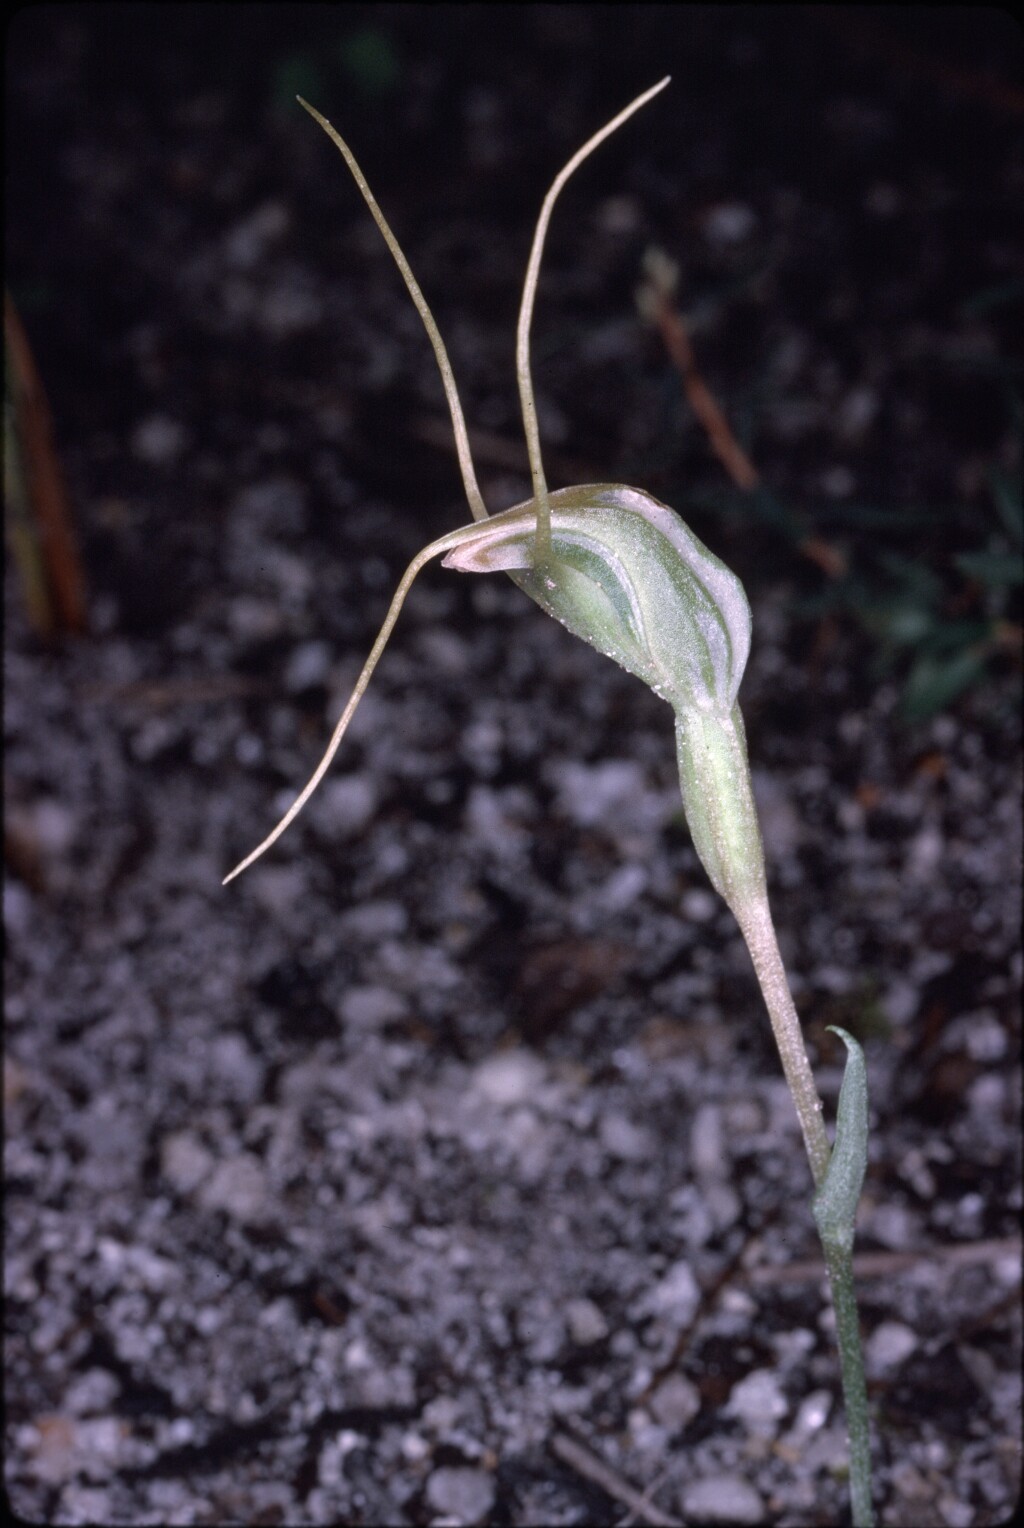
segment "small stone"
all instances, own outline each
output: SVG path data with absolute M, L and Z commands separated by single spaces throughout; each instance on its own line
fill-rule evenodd
M 180 1194 L 189 1194 L 208 1176 L 214 1165 L 214 1157 L 194 1134 L 188 1131 L 180 1131 L 165 1137 L 161 1147 L 161 1171 L 172 1187 Z
M 786 1415 L 788 1406 L 776 1376 L 771 1370 L 757 1370 L 750 1373 L 733 1387 L 726 1410 L 728 1414 L 739 1417 L 753 1433 L 774 1434 L 780 1419 Z
M 820 482 L 822 492 L 831 498 L 841 499 L 847 497 L 855 491 L 857 485 L 857 481 L 852 471 L 843 464 L 838 464 L 822 472 Z
M 767 858 L 772 862 L 781 862 L 795 856 L 805 839 L 807 831 L 793 801 L 791 791 L 777 775 L 755 768 L 752 772 L 752 784 Z
M 565 1318 L 571 1340 L 579 1346 L 589 1346 L 604 1339 L 608 1333 L 608 1327 L 603 1314 L 597 1305 L 590 1299 L 584 1297 L 572 1299 L 567 1303 L 565 1310 Z
M 313 640 L 301 644 L 293 651 L 285 668 L 284 683 L 287 690 L 292 693 L 300 693 L 327 684 L 332 662 L 332 650 L 329 644 L 322 640 Z
M 354 943 L 375 942 L 388 938 L 399 938 L 407 932 L 409 920 L 408 913 L 403 905 L 397 901 L 381 899 L 362 903 L 346 912 L 339 921 L 339 927 L 343 932 L 346 939 Z
M 66 1412 L 73 1416 L 83 1416 L 109 1412 L 121 1391 L 121 1382 L 110 1370 L 94 1367 L 74 1379 L 69 1385 L 64 1395 L 64 1407 Z
M 503 1052 L 487 1058 L 474 1069 L 471 1087 L 489 1102 L 501 1106 L 509 1106 L 529 1101 L 545 1075 L 541 1060 L 522 1048 Z
M 263 292 L 254 315 L 262 330 L 273 340 L 286 340 L 293 335 L 312 328 L 320 321 L 323 309 L 319 298 L 295 272 L 287 274 Z
M 937 1507 L 942 1520 L 950 1528 L 970 1528 L 977 1518 L 976 1509 L 970 1502 L 964 1501 L 948 1492 L 938 1500 Z
M 272 245 L 281 239 L 288 230 L 290 222 L 289 210 L 283 201 L 268 200 L 255 209 L 228 231 L 223 244 L 224 255 L 229 264 L 240 269 L 251 269 L 264 257 Z
M 319 793 L 316 817 L 318 827 L 333 839 L 345 839 L 354 837 L 361 833 L 371 821 L 377 809 L 378 797 L 374 782 L 366 775 L 348 775 L 325 782 Z
M 646 888 L 649 878 L 649 873 L 643 866 L 636 864 L 626 864 L 614 871 L 601 888 L 596 900 L 603 909 L 611 913 L 620 912 L 633 905 Z
M 239 1034 L 225 1034 L 217 1037 L 210 1048 L 208 1065 L 211 1078 L 215 1078 L 232 1098 L 246 1105 L 254 1104 L 262 1094 L 266 1070 L 263 1062 L 250 1048 Z
M 845 440 L 855 443 L 863 439 L 875 419 L 879 406 L 878 396 L 874 389 L 867 386 L 858 386 L 849 391 L 839 406 L 836 423 L 839 432 Z
M 1000 1062 L 1005 1056 L 1010 1038 L 993 1009 L 985 1008 L 964 1016 L 963 1022 L 966 1050 L 973 1060 L 983 1063 Z
M 229 626 L 234 635 L 246 643 L 266 642 L 278 636 L 284 624 L 280 608 L 274 601 L 248 596 L 239 596 L 229 604 L 227 612 Z
M 273 917 L 284 920 L 303 902 L 307 889 L 307 872 L 301 864 L 287 865 L 268 864 L 265 860 L 249 878 L 250 893 L 263 909 Z M 290 799 L 280 810 L 285 811 Z
M 919 830 L 907 847 L 905 855 L 904 874 L 911 883 L 924 884 L 931 881 L 944 857 L 945 840 L 938 828 L 930 824 Z
M 722 1176 L 728 1164 L 723 1142 L 721 1109 L 715 1104 L 704 1104 L 697 1109 L 690 1134 L 690 1149 L 693 1168 L 699 1178 L 714 1179 Z
M 980 1123 L 986 1123 L 1001 1117 L 1007 1105 L 1007 1080 L 999 1071 L 980 1074 L 967 1090 L 967 1106 L 969 1114 Z
M 301 485 L 290 477 L 282 475 L 274 478 L 264 478 L 239 490 L 231 506 L 232 516 L 237 526 L 239 536 L 245 536 L 247 545 L 255 527 L 266 536 L 277 536 L 302 532 L 305 521 L 305 494 Z M 304 579 L 302 585 L 303 592 L 312 581 L 309 569 L 303 564 Z
M 220 1210 L 241 1223 L 259 1224 L 268 1218 L 269 1200 L 265 1171 L 259 1160 L 251 1154 L 244 1153 L 219 1164 L 200 1192 L 199 1201 L 207 1210 Z
M 466 823 L 471 833 L 489 851 L 499 856 L 514 856 L 525 848 L 529 836 L 508 810 L 509 803 L 507 793 L 494 790 L 488 786 L 477 785 L 471 790 L 466 809 Z
M 73 811 L 57 799 L 48 796 L 38 799 L 32 810 L 32 825 L 36 842 L 45 859 L 57 861 L 66 856 L 74 844 L 78 833 L 78 821 Z
M 670 1317 L 672 1321 L 680 1326 L 685 1326 L 694 1318 L 700 1302 L 700 1290 L 692 1270 L 687 1262 L 681 1260 L 671 1267 L 661 1280 L 643 1297 L 641 1304 L 642 1313 Z
M 693 888 L 685 893 L 682 898 L 682 911 L 685 918 L 690 921 L 698 923 L 705 923 L 714 916 L 719 905 L 718 899 L 711 893 L 701 888 Z
M 426 628 L 421 634 L 419 641 L 420 651 L 431 671 L 460 677 L 466 672 L 469 664 L 470 646 L 458 633 L 443 626 Z
M 750 1485 L 732 1475 L 708 1476 L 685 1487 L 682 1494 L 682 1507 L 685 1518 L 712 1523 L 752 1525 L 763 1522 L 764 1508 L 760 1496 Z
M 741 1204 L 739 1196 L 731 1185 L 723 1182 L 712 1182 L 707 1185 L 704 1195 L 705 1205 L 715 1231 L 720 1233 L 730 1228 L 739 1218 L 741 1211 Z
M 921 991 L 917 984 L 898 975 L 880 996 L 880 1005 L 891 1024 L 901 1026 L 909 1022 L 915 1015 L 920 1005 Z
M 613 235 L 631 233 L 640 226 L 641 220 L 640 206 L 636 198 L 625 194 L 607 196 L 597 209 L 596 215 L 599 225 L 605 233 Z
M 554 1361 L 563 1347 L 566 1335 L 562 1317 L 546 1297 L 537 1294 L 527 1299 L 517 1312 L 517 1325 L 519 1341 L 530 1360 L 538 1364 L 548 1364 Z
M 602 1145 L 609 1155 L 623 1161 L 643 1161 L 652 1157 L 652 1145 L 648 1133 L 621 1114 L 609 1114 L 601 1117 L 598 1126 L 598 1135 Z
M 174 465 L 179 459 L 186 444 L 186 435 L 181 423 L 166 415 L 157 414 L 149 417 L 136 426 L 132 436 L 132 450 L 136 458 L 152 466 L 165 467 Z
M 581 827 L 618 825 L 636 818 L 647 790 L 643 771 L 635 761 L 611 759 L 592 766 L 572 761 L 552 765 L 549 772 L 558 789 L 558 810 Z
M 875 1373 L 881 1373 L 900 1365 L 918 1346 L 918 1338 L 910 1328 L 898 1322 L 888 1320 L 878 1326 L 866 1343 L 866 1358 L 869 1369 Z
M 34 913 L 34 903 L 31 893 L 19 882 L 5 880 L 3 891 L 3 918 L 5 931 L 8 937 L 26 935 L 33 925 Z
M 699 1412 L 701 1404 L 700 1394 L 696 1386 L 682 1375 L 672 1375 L 661 1384 L 651 1398 L 650 1409 L 656 1421 L 673 1432 L 682 1431 Z
M 824 1426 L 828 1419 L 832 1404 L 832 1394 L 827 1390 L 822 1389 L 811 1392 L 800 1404 L 794 1423 L 785 1440 L 792 1446 L 801 1446 L 810 1437 Z
M 377 1029 L 391 1023 L 395 1023 L 407 1017 L 407 1005 L 401 997 L 389 988 L 372 985 L 363 985 L 349 988 L 340 1001 L 340 1013 L 344 1022 L 357 1028 Z
M 881 1203 L 874 1208 L 863 1230 L 870 1228 L 870 1235 L 888 1249 L 900 1251 L 913 1246 L 920 1238 L 918 1219 L 907 1206 L 896 1203 Z
M 827 1473 L 840 1477 L 847 1475 L 849 1468 L 849 1442 L 844 1420 L 836 1425 L 824 1428 L 810 1438 L 802 1452 L 801 1468 L 806 1477 Z M 899 1468 L 898 1464 L 893 1471 L 894 1478 Z
M 495 1498 L 494 1479 L 484 1470 L 466 1467 L 442 1467 L 431 1474 L 426 1487 L 427 1500 L 433 1510 L 443 1514 L 451 1523 L 470 1525 L 478 1523 L 489 1513 Z
M 741 243 L 750 238 L 757 228 L 758 220 L 752 208 L 740 202 L 722 202 L 707 208 L 701 218 L 702 230 L 707 241 L 715 247 L 722 248 Z

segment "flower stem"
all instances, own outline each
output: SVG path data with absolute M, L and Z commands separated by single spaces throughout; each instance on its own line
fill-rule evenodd
M 765 895 L 733 908 L 748 947 L 769 1015 L 786 1079 L 795 1105 L 816 1188 L 821 1186 L 828 1167 L 831 1152 L 822 1117 L 822 1105 L 809 1064 L 799 1020 L 794 1007 L 767 900 Z
M 811 1071 L 765 894 L 733 908 L 748 946 L 768 1011 L 787 1082 L 796 1108 L 817 1190 L 822 1188 L 832 1155 L 822 1117 L 822 1106 Z M 871 1499 L 870 1439 L 865 1381 L 852 1264 L 852 1215 L 847 1235 L 835 1235 L 818 1224 L 836 1317 L 836 1333 L 849 1442 L 852 1516 L 854 1528 L 873 1528 L 874 1520 Z
M 870 1437 L 866 1390 L 850 1247 L 823 1236 L 822 1242 L 836 1317 L 836 1336 L 839 1355 L 850 1455 L 850 1487 L 853 1528 L 873 1528 L 874 1522 L 871 1495 Z

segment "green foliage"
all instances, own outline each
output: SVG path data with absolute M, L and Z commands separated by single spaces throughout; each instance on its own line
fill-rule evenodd
M 378 97 L 387 95 L 397 87 L 401 72 L 400 62 L 393 40 L 382 27 L 373 26 L 361 29 L 343 40 L 339 48 L 339 59 L 347 79 L 367 96 Z
M 277 65 L 271 81 L 271 94 L 275 106 L 291 108 L 297 97 L 322 98 L 331 91 L 343 90 L 349 94 L 355 93 L 365 102 L 380 101 L 392 94 L 401 83 L 402 65 L 394 40 L 383 24 L 342 32 L 335 47 L 324 53 L 301 48 L 288 53 Z
M 1010 617 L 1013 593 L 1024 581 L 1021 547 L 1021 483 L 995 471 L 990 476 L 990 515 L 979 527 L 985 541 L 977 550 L 956 554 L 941 572 L 921 567 L 910 560 L 889 552 L 878 559 L 889 582 L 881 599 L 866 599 L 856 613 L 880 638 L 879 660 L 882 666 L 906 669 L 901 708 L 907 721 L 921 721 L 952 704 L 961 695 L 983 682 L 1000 647 L 1001 630 Z M 910 665 L 899 661 L 905 653 Z
M 1019 592 L 1023 582 L 1021 479 L 993 468 L 989 475 L 988 514 L 967 524 L 959 505 L 948 513 L 949 535 L 962 543 L 971 536 L 975 544 L 962 552 L 933 551 L 928 559 L 900 548 L 934 529 L 942 511 L 890 511 L 856 504 L 829 513 L 846 527 L 858 531 L 855 560 L 847 572 L 798 606 L 805 618 L 817 618 L 834 611 L 854 618 L 870 636 L 874 644 L 873 677 L 898 676 L 901 686 L 900 714 L 907 723 L 921 722 L 943 710 L 986 681 L 998 656 L 1005 650 L 1010 623 L 1019 617 Z M 927 543 L 934 548 L 939 539 L 932 535 Z
M 304 51 L 288 54 L 278 65 L 274 71 L 271 88 L 273 103 L 279 109 L 291 108 L 296 96 L 303 95 L 318 96 L 325 88 L 323 72 L 313 55 Z

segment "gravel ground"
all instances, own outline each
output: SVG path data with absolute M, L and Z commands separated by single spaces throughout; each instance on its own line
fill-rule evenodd
M 678 802 L 670 712 L 640 685 L 542 616 L 508 583 L 430 571 L 416 588 L 328 782 L 275 850 L 226 891 L 219 882 L 307 778 L 410 555 L 465 516 L 427 343 L 338 158 L 288 97 L 302 88 L 346 131 L 432 300 L 460 377 L 488 503 L 499 508 L 527 493 L 511 359 L 518 288 L 538 200 L 557 167 L 608 114 L 670 67 L 676 80 L 583 174 L 556 217 L 536 325 L 540 413 L 552 481 L 633 480 L 671 503 L 721 486 L 723 475 L 682 403 L 678 377 L 631 303 L 644 249 L 659 244 L 681 261 L 701 364 L 735 418 L 761 387 L 753 449 L 764 480 L 805 513 L 853 496 L 892 512 L 962 501 L 963 516 L 920 526 L 922 562 L 984 512 L 985 466 L 1019 462 L 1002 376 L 948 359 L 1004 355 L 1003 310 L 966 310 L 970 295 L 1020 276 L 1019 36 L 994 12 L 871 12 L 676 8 L 79 7 L 22 12 L 9 48 L 9 274 L 49 392 L 90 584 L 90 633 L 48 648 L 30 630 L 13 568 L 6 584 L 6 1458 L 8 1499 L 21 1519 L 65 1523 L 510 1524 L 843 1522 L 845 1437 L 805 1159 L 746 951 L 693 854 Z M 764 523 L 697 509 L 693 528 L 745 578 L 754 611 L 755 646 L 742 694 L 782 945 L 830 1118 L 844 1059 L 826 1024 L 844 1023 L 866 1043 L 874 1128 L 857 1244 L 880 1510 L 886 1525 L 1005 1522 L 1020 1496 L 1020 670 L 1007 661 L 944 713 L 910 727 L 861 627 L 800 614 L 825 575 Z M 830 544 L 857 558 L 865 529 Z

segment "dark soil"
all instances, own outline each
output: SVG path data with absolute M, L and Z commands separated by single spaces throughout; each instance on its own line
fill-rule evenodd
M 219 885 L 308 777 L 410 556 L 466 518 L 439 382 L 419 321 L 338 155 L 292 99 L 300 89 L 348 135 L 446 334 L 492 508 L 528 494 L 512 362 L 516 306 L 536 210 L 553 174 L 592 130 L 665 71 L 674 83 L 583 169 L 556 211 L 534 329 L 539 404 L 551 483 L 626 480 L 673 504 L 745 581 L 754 611 L 755 647 L 742 694 L 783 948 L 830 1118 L 841 1078 L 840 1022 L 866 1043 L 874 1129 L 858 1239 L 880 1515 L 887 1525 L 1005 1522 L 1020 1491 L 1019 667 L 1009 647 L 942 713 L 910 725 L 863 622 L 823 610 L 830 582 L 807 542 L 870 572 L 886 550 L 945 579 L 988 521 L 990 472 L 1018 472 L 1021 131 L 1020 33 L 994 9 L 74 6 L 24 10 L 8 38 L 8 277 L 49 395 L 89 587 L 89 633 L 49 646 L 30 628 L 15 568 L 6 574 L 6 1489 L 22 1519 L 66 1523 L 500 1524 L 845 1520 L 844 1430 L 806 1163 L 747 954 L 693 853 L 679 807 L 670 713 L 650 692 L 551 623 L 506 581 L 423 575 L 327 783 L 278 847 L 234 885 Z M 651 245 L 676 259 L 700 365 L 790 521 L 776 524 L 730 488 L 633 293 Z

